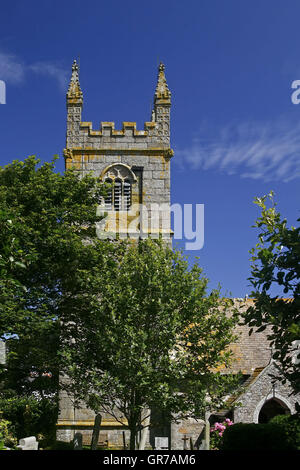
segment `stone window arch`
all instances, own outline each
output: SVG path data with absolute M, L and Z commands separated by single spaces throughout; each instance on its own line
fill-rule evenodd
M 132 202 L 132 187 L 137 181 L 136 176 L 128 165 L 118 163 L 110 165 L 104 169 L 100 176 L 101 180 L 111 185 L 104 200 L 105 210 L 123 211 L 127 211 L 130 209 Z
M 263 424 L 267 423 L 274 417 L 278 415 L 285 414 L 290 414 L 290 413 L 289 409 L 285 403 L 280 400 L 276 398 L 272 398 L 268 400 L 267 400 L 261 408 L 258 417 L 258 423 L 262 423 Z

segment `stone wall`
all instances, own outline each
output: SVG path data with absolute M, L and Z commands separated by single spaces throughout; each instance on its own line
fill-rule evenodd
M 171 444 L 172 450 L 183 450 L 185 449 L 190 450 L 190 444 L 191 440 L 195 449 L 200 447 L 202 435 L 206 423 L 202 420 L 196 420 L 192 418 L 188 419 L 182 420 L 179 422 L 175 422 L 171 423 Z
M 291 395 L 292 389 L 288 383 L 283 384 L 278 380 L 273 384 L 271 375 L 278 374 L 274 363 L 272 361 L 268 366 L 261 370 L 257 376 L 249 379 L 249 385 L 246 384 L 245 391 L 237 397 L 234 410 L 234 422 L 253 423 L 258 423 L 259 413 L 264 404 L 269 400 L 274 399 L 283 406 L 285 407 L 290 414 L 295 414 L 295 403 L 299 400 L 299 396 Z

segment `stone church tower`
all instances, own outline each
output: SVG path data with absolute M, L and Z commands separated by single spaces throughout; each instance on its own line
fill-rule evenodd
M 157 84 L 154 96 L 154 104 L 150 122 L 144 123 L 144 130 L 138 130 L 135 122 L 123 122 L 122 130 L 116 130 L 114 122 L 101 122 L 100 130 L 94 130 L 91 122 L 82 122 L 81 118 L 83 103 L 83 94 L 80 87 L 78 66 L 75 60 L 72 67 L 72 74 L 67 96 L 67 128 L 66 147 L 64 151 L 66 169 L 73 167 L 83 175 L 91 171 L 104 182 L 109 183 L 111 188 L 102 204 L 103 211 L 108 213 L 106 224 L 103 228 L 106 232 L 118 232 L 120 237 L 144 237 L 149 235 L 153 237 L 160 236 L 169 239 L 171 235 L 170 218 L 170 162 L 173 152 L 170 147 L 170 118 L 171 96 L 165 77 L 165 68 L 162 62 L 159 66 Z

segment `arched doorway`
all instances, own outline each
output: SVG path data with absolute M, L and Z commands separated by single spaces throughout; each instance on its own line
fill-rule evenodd
M 286 404 L 284 403 L 280 400 L 276 398 L 271 398 L 264 403 L 260 410 L 258 418 L 258 423 L 263 424 L 267 423 L 274 417 L 278 415 L 286 414 L 290 414 L 290 411 Z

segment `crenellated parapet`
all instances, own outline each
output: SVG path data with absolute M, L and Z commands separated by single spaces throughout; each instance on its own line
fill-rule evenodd
M 153 147 L 170 148 L 170 143 L 169 126 L 159 122 L 145 122 L 143 130 L 138 130 L 135 122 L 123 122 L 122 129 L 115 129 L 115 122 L 101 122 L 99 129 L 93 129 L 92 122 L 82 122 L 78 119 L 80 114 L 77 109 L 77 113 L 73 113 L 68 116 L 67 148 L 80 147 L 105 148 L 108 142 L 112 148 L 115 144 L 117 148 L 122 148 L 123 144 L 125 149 L 129 147 L 136 148 L 143 148 L 147 149 Z
M 96 135 L 103 136 L 124 136 L 128 135 L 139 136 L 145 137 L 151 134 L 151 133 L 157 126 L 155 122 L 146 122 L 144 125 L 144 130 L 136 130 L 136 122 L 123 122 L 122 130 L 115 130 L 115 122 L 101 122 L 100 126 L 100 130 L 92 130 L 92 122 L 81 122 L 80 128 L 85 129 L 83 128 L 88 128 L 88 133 L 92 136 Z
M 170 148 L 169 129 L 160 129 L 160 124 L 156 122 L 145 122 L 143 130 L 138 130 L 135 122 L 123 122 L 122 130 L 115 129 L 115 122 L 101 122 L 99 130 L 93 129 L 92 122 L 78 122 L 70 120 L 67 136 L 67 148 L 82 147 L 83 149 L 88 148 L 107 148 L 108 145 L 111 148 L 134 148 L 138 149 L 161 148 Z

